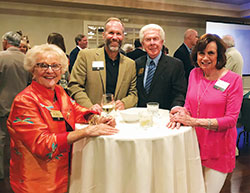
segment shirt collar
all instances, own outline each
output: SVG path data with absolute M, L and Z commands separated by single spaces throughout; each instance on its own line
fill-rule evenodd
M 162 54 L 162 51 L 159 51 L 161 52 L 157 55 L 159 56 L 157 56 L 153 59 L 150 58 L 148 54 L 147 56 L 147 60 L 146 65 L 149 65 L 151 61 L 155 61 L 154 62 L 157 67 L 159 61 Z
M 184 43 L 184 44 L 189 52 L 190 53 L 193 51 Z
M 77 45 L 77 46 L 81 51 L 82 48 L 81 47 Z
M 109 60 L 109 61 L 117 63 L 117 61 L 119 65 L 120 57 L 120 52 L 118 52 L 117 57 L 114 61 L 110 58 L 105 49 L 104 48 L 105 56 L 105 60 Z

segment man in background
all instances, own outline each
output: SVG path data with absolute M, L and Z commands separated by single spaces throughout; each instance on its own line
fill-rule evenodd
M 7 129 L 6 123 L 10 110 L 13 100 L 18 93 L 24 89 L 27 85 L 30 79 L 30 74 L 25 70 L 23 66 L 24 60 L 24 55 L 19 49 L 20 42 L 22 37 L 17 33 L 11 31 L 4 34 L 2 38 L 3 51 L 0 52 L 0 179 L 3 179 L 8 173 L 8 171 L 4 172 L 4 168 L 8 169 L 9 163 L 10 154 L 9 141 L 9 135 Z
M 124 24 L 117 18 L 110 18 L 106 21 L 104 29 L 103 36 L 105 44 L 103 48 L 87 49 L 80 51 L 71 74 L 70 81 L 68 86 L 70 95 L 73 98 L 81 105 L 96 111 L 100 112 L 102 111 L 101 104 L 101 100 L 104 93 L 112 93 L 114 96 L 115 104 L 115 108 L 119 110 L 132 107 L 136 105 L 138 98 L 137 99 L 136 80 L 136 73 L 135 62 L 119 52 L 124 38 Z
M 138 102 L 138 107 L 146 107 L 147 102 L 158 102 L 160 108 L 167 109 L 169 110 L 175 106 L 183 106 L 185 98 L 186 90 L 186 82 L 184 69 L 181 61 L 173 57 L 168 56 L 162 53 L 162 49 L 165 38 L 165 33 L 163 29 L 158 25 L 154 24 L 150 24 L 142 27 L 139 34 L 140 36 L 140 40 L 143 46 L 147 53 L 147 55 L 141 57 L 136 60 L 137 76 Z
M 78 54 L 81 49 L 83 49 L 87 48 L 88 45 L 88 41 L 86 36 L 82 34 L 78 34 L 75 38 L 76 47 L 72 50 L 69 57 L 70 62 L 69 69 L 70 74 L 72 70 L 72 69 Z
M 145 53 L 147 52 L 143 51 L 142 46 L 139 39 L 135 39 L 134 44 L 135 50 L 132 51 L 128 53 L 127 52 L 127 56 L 132 59 L 135 60 L 140 57 L 147 54 Z
M 192 48 L 194 47 L 198 39 L 198 33 L 196 30 L 192 29 L 187 29 L 184 34 L 184 43 L 182 43 L 180 47 L 175 51 L 174 56 L 175 57 L 179 59 L 183 62 L 185 72 L 185 76 L 188 82 L 188 80 L 190 72 L 194 67 L 191 62 L 190 56 Z
M 243 60 L 243 58 L 239 51 L 235 48 L 235 42 L 232 36 L 230 35 L 226 35 L 222 38 L 225 43 L 227 48 L 226 53 L 227 60 L 226 65 L 225 67 L 230 70 L 242 76 Z

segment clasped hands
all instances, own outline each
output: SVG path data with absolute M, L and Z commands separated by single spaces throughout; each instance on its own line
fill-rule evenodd
M 186 126 L 192 126 L 192 119 L 193 119 L 190 115 L 186 108 L 182 107 L 175 107 L 172 109 L 171 110 L 169 114 L 170 118 L 169 124 L 168 122 L 167 127 L 171 129 L 177 128 L 175 129 L 179 129 L 181 125 L 182 124 Z
M 87 132 L 88 136 L 92 136 L 107 135 L 112 135 L 119 132 L 119 130 L 115 128 L 116 124 L 115 118 L 111 116 L 100 116 L 95 114 L 91 116 L 88 121 L 89 121 L 89 126 L 85 128 L 86 132 Z

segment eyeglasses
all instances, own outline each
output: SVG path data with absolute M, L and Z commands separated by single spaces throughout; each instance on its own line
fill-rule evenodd
M 46 71 L 50 68 L 54 71 L 57 71 L 61 69 L 61 64 L 54 64 L 50 65 L 45 63 L 37 63 L 36 65 L 43 70 Z

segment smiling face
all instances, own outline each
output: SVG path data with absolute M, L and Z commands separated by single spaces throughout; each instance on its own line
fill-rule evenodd
M 60 79 L 61 77 L 61 73 L 62 73 L 61 69 L 57 70 L 54 70 L 50 67 L 46 69 L 44 69 L 36 65 L 33 70 L 33 76 L 34 80 L 45 87 L 49 89 L 54 90 L 55 86 Z M 60 64 L 59 56 L 52 52 L 47 52 L 38 56 L 38 58 L 36 61 L 36 63 L 42 63 L 50 65 L 56 64 Z
M 213 41 L 209 43 L 203 51 L 198 51 L 197 54 L 197 63 L 202 70 L 206 73 L 216 69 L 217 59 L 218 56 L 217 51 L 217 44 Z
M 162 48 L 164 42 L 161 38 L 159 30 L 153 29 L 148 29 L 148 30 L 144 32 L 144 37 L 142 43 L 143 46 L 150 58 L 154 59 L 154 58 L 158 56 Z
M 107 23 L 105 28 L 105 32 L 103 32 L 103 38 L 105 42 L 105 46 L 107 47 L 109 51 L 114 52 L 118 52 L 122 44 L 122 42 L 124 38 L 124 32 L 123 34 L 124 29 L 121 23 L 117 21 L 111 21 Z

